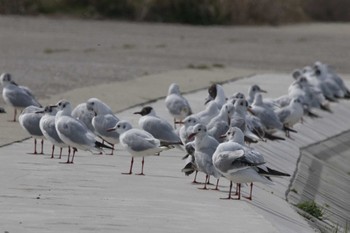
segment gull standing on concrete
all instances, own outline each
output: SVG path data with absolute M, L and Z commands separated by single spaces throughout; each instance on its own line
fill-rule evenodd
M 139 120 L 139 127 L 146 131 L 153 135 L 153 136 L 163 142 L 166 142 L 174 144 L 182 144 L 180 137 L 177 134 L 171 124 L 164 119 L 157 116 L 155 111 L 152 107 L 148 106 L 142 108 L 142 110 L 138 112 L 134 112 L 134 114 L 139 114 L 142 116 Z
M 22 128 L 30 134 L 34 139 L 34 150 L 33 154 L 37 154 L 37 148 L 36 150 L 37 144 L 37 139 L 41 139 L 41 150 L 40 154 L 43 154 L 44 135 L 40 129 L 40 119 L 42 118 L 43 114 L 43 113 L 38 114 L 35 112 L 39 111 L 43 111 L 41 110 L 43 109 L 35 106 L 30 106 L 25 108 L 19 116 L 19 122 Z
M 209 176 L 213 176 L 217 179 L 216 188 L 217 191 L 218 187 L 219 179 L 221 175 L 220 174 L 213 165 L 212 158 L 214 152 L 219 144 L 217 140 L 209 135 L 208 135 L 206 127 L 202 124 L 198 124 L 194 126 L 192 134 L 188 137 L 194 137 L 195 150 L 194 152 L 195 160 L 198 170 L 206 174 L 206 178 L 204 183 L 204 187 L 201 189 L 207 189 L 206 185 L 209 180 Z
M 225 96 L 224 90 L 222 86 L 218 84 L 212 84 L 208 89 L 208 95 L 206 99 L 205 100 L 205 104 L 210 103 L 208 102 L 214 101 L 217 105 L 219 110 L 226 102 L 227 100 L 226 94 Z
M 262 89 L 256 84 L 253 85 L 251 85 L 248 90 L 248 96 L 246 100 L 247 100 L 250 106 L 253 102 L 255 98 L 255 95 L 258 93 L 266 93 L 268 92 Z
M 35 98 L 30 89 L 26 87 L 17 85 L 12 79 L 10 74 L 4 72 L 1 76 L 1 83 L 3 87 L 2 95 L 4 100 L 6 104 L 14 108 L 14 116 L 13 121 L 15 122 L 16 121 L 17 109 L 22 110 L 28 106 L 32 106 L 41 107 L 39 103 Z
M 281 130 L 285 132 L 287 131 L 291 131 L 296 133 L 296 131 L 285 126 L 282 123 L 278 118 L 275 112 L 270 108 L 263 105 L 262 101 L 262 97 L 260 93 L 255 96 L 255 99 L 253 103 L 250 108 L 247 109 L 254 115 L 260 118 L 261 122 L 265 127 L 268 132 L 274 132 L 277 128 L 277 130 Z
M 286 106 L 275 111 L 279 119 L 283 124 L 285 126 L 289 128 L 291 128 L 297 123 L 301 121 L 304 114 L 304 111 L 302 103 L 301 97 L 297 98 L 293 98 L 288 106 Z M 286 131 L 286 136 L 290 137 L 289 136 L 289 131 Z
M 115 131 L 108 132 L 107 129 L 109 129 L 113 127 L 118 123 L 119 119 L 120 118 L 116 117 L 109 106 L 100 100 L 96 98 L 91 98 L 86 102 L 87 109 L 93 112 L 95 116 L 94 116 L 92 120 L 92 124 L 94 128 L 94 132 L 105 141 L 111 144 L 113 149 L 112 150 L 111 155 L 113 155 L 114 149 L 114 145 L 118 143 L 119 143 L 119 134 Z
M 62 141 L 73 148 L 73 153 L 71 161 L 68 155 L 67 163 L 73 163 L 75 152 L 79 149 L 86 151 L 95 152 L 102 152 L 102 147 L 106 148 L 113 149 L 112 148 L 99 142 L 95 140 L 96 135 L 91 132 L 86 126 L 85 124 L 71 116 L 71 103 L 65 100 L 62 100 L 57 103 L 58 111 L 55 117 L 55 126 L 58 134 Z
M 78 105 L 72 110 L 71 116 L 74 118 L 75 118 L 84 123 L 91 132 L 95 132 L 93 131 L 95 130 L 92 124 L 92 120 L 94 116 L 95 116 L 93 112 L 88 110 L 87 107 L 86 103 L 82 103 Z
M 35 112 L 38 114 L 40 114 L 44 113 L 40 120 L 39 126 L 41 131 L 46 139 L 50 141 L 52 144 L 52 153 L 51 158 L 54 158 L 54 154 L 55 146 L 59 147 L 60 148 L 59 159 L 61 159 L 62 153 L 63 148 L 68 147 L 68 152 L 70 155 L 70 147 L 61 140 L 59 136 L 55 127 L 55 116 L 57 112 L 57 107 L 55 106 L 46 106 L 44 110 Z
M 233 127 L 237 127 L 243 132 L 245 136 L 245 140 L 249 143 L 256 143 L 259 141 L 265 141 L 263 138 L 264 133 L 255 133 L 259 131 L 256 130 L 254 134 L 248 126 L 247 121 L 247 113 L 248 103 L 249 102 L 244 99 L 236 99 L 234 102 L 234 108 L 235 110 L 231 118 L 231 122 L 230 126 Z M 222 135 L 226 133 L 227 131 L 226 132 L 222 134 Z
M 227 103 L 222 106 L 222 107 L 218 115 L 211 120 L 206 127 L 207 127 L 208 134 L 215 138 L 218 142 L 222 142 L 223 140 L 221 136 L 226 133 L 230 126 L 231 122 L 231 117 L 234 112 L 234 107 L 232 103 Z
M 219 108 L 218 104 L 214 101 L 209 101 L 211 102 L 207 103 L 205 109 L 199 112 L 192 115 L 193 116 L 199 119 L 199 120 L 202 124 L 206 125 L 210 122 L 212 118 L 219 114 Z
M 231 199 L 232 182 L 237 183 L 236 191 L 237 199 L 240 199 L 241 193 L 241 183 L 250 183 L 250 195 L 246 199 L 252 200 L 252 196 L 253 182 L 259 182 L 268 184 L 272 184 L 270 176 L 290 176 L 288 174 L 266 167 L 264 158 L 261 153 L 244 145 L 244 134 L 238 127 L 232 127 L 227 133 L 226 135 L 229 141 L 220 144 L 217 148 L 213 156 L 213 163 L 216 169 L 226 178 L 230 181 L 230 186 L 229 195 L 227 199 Z
M 178 84 L 174 83 L 172 83 L 169 87 L 168 94 L 165 100 L 165 104 L 170 114 L 173 116 L 174 120 L 174 126 L 175 128 L 176 120 L 181 121 L 188 116 L 192 114 L 192 111 L 189 103 L 186 98 L 184 98 L 181 94 Z
M 160 140 L 159 140 L 152 136 L 152 134 L 140 129 L 132 128 L 132 125 L 128 121 L 121 120 L 112 128 L 107 131 L 117 131 L 119 134 L 120 143 L 124 149 L 130 153 L 132 157 L 131 160 L 130 168 L 128 173 L 121 173 L 124 174 L 131 175 L 134 161 L 134 157 L 142 157 L 142 164 L 141 173 L 136 175 L 144 175 L 144 156 L 159 155 L 159 153 L 165 150 L 169 149 L 169 147 L 161 146 Z

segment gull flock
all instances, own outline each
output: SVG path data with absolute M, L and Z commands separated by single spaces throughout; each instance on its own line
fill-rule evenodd
M 212 176 L 216 179 L 216 190 L 218 190 L 220 180 L 224 178 L 230 182 L 229 195 L 225 199 L 241 199 L 241 184 L 250 184 L 249 196 L 243 196 L 252 201 L 253 182 L 260 182 L 266 184 L 272 184 L 275 177 L 284 177 L 290 174 L 271 168 L 265 160 L 263 154 L 254 148 L 255 143 L 266 143 L 270 140 L 284 141 L 286 137 L 293 137 L 297 132 L 292 126 L 302 122 L 304 117 L 318 118 L 313 109 L 318 109 L 332 113 L 330 102 L 337 102 L 340 98 L 350 99 L 350 91 L 340 76 L 332 70 L 329 65 L 317 61 L 312 65 L 296 70 L 292 73 L 291 82 L 286 94 L 274 99 L 263 96 L 267 92 L 257 85 L 250 86 L 248 93 L 244 91 L 227 95 L 220 84 L 212 84 L 208 89 L 208 97 L 203 97 L 204 109 L 198 112 L 193 112 L 189 101 L 181 94 L 179 86 L 175 83 L 170 84 L 164 106 L 175 120 L 171 123 L 157 115 L 156 110 L 151 106 L 145 106 L 140 111 L 133 113 L 140 115 L 138 128 L 134 126 L 126 119 L 119 119 L 107 104 L 96 98 L 91 98 L 73 109 L 69 101 L 64 99 L 45 107 L 41 106 L 29 88 L 16 84 L 9 73 L 3 73 L 0 78 L 3 87 L 2 94 L 5 103 L 14 109 L 13 121 L 17 122 L 17 111 L 21 111 L 18 121 L 23 129 L 34 138 L 34 154 L 43 154 L 43 144 L 45 140 L 52 144 L 51 158 L 54 158 L 55 147 L 60 148 L 59 157 L 61 159 L 63 148 L 68 148 L 66 164 L 72 164 L 76 153 L 80 150 L 89 151 L 93 153 L 104 153 L 107 149 L 113 156 L 115 144 L 119 144 L 131 155 L 131 159 L 129 171 L 121 174 L 132 175 L 133 169 L 134 157 L 142 157 L 142 163 L 141 172 L 136 175 L 144 175 L 145 156 L 158 156 L 165 150 L 175 149 L 183 151 L 185 164 L 181 171 L 188 175 L 194 173 L 193 183 L 199 183 L 196 179 L 198 172 L 204 173 L 206 178 L 201 189 L 208 189 L 207 185 Z M 37 143 L 39 139 L 41 144 L 40 152 L 37 151 Z M 233 183 L 237 185 L 232 193 Z

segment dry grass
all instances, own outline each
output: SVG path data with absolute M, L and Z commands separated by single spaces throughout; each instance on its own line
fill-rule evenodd
M 286 23 L 300 22 L 307 20 L 324 20 L 341 21 L 350 20 L 350 0 L 242 0 L 117 0 L 113 1 L 109 0 L 0 0 L 0 13 L 5 14 L 28 14 L 32 15 L 43 14 L 61 14 L 79 17 L 94 18 L 113 18 L 143 21 L 169 22 L 206 25 L 215 24 L 269 24 L 274 25 Z

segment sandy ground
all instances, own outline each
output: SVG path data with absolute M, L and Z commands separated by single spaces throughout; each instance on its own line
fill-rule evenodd
M 214 66 L 233 67 L 255 70 L 271 70 L 288 72 L 318 60 L 334 65 L 339 72 L 350 73 L 349 59 L 350 47 L 350 24 L 309 24 L 275 27 L 266 26 L 262 27 L 206 27 L 160 24 L 134 23 L 110 21 L 86 21 L 67 19 L 34 18 L 10 16 L 0 16 L 0 72 L 10 72 L 19 83 L 29 86 L 39 98 L 46 97 L 79 87 L 132 79 L 149 74 L 160 73 L 166 71 L 186 68 L 191 65 L 209 68 Z

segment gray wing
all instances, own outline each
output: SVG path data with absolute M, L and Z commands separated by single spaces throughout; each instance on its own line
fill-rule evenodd
M 219 152 L 218 156 L 216 156 L 217 159 L 213 161 L 215 167 L 223 173 L 227 173 L 231 171 L 236 169 L 238 170 L 243 168 L 246 167 L 246 166 L 241 163 L 238 163 L 236 160 L 241 157 L 244 156 L 244 150 L 237 150 L 233 151 L 223 151 Z
M 37 136 L 43 136 L 43 134 L 40 129 L 39 125 L 42 114 L 31 113 L 27 113 L 24 115 L 20 117 L 22 118 L 20 121 L 21 124 L 24 129 L 27 130 L 30 135 Z
M 175 132 L 172 126 L 166 121 L 159 118 L 153 117 L 144 122 L 143 129 L 148 132 L 150 133 L 156 138 L 163 141 L 172 142 L 180 142 L 181 140 L 177 134 Z
M 57 123 L 56 128 L 59 132 L 61 134 L 68 138 L 71 141 L 76 144 L 83 145 L 90 145 L 95 142 L 94 135 L 90 132 L 88 130 L 85 125 L 81 122 L 73 118 L 65 116 L 62 116 Z
M 78 119 L 86 125 L 91 132 L 94 132 L 94 128 L 92 124 L 92 120 L 94 116 L 94 113 L 88 110 L 86 106 L 86 103 L 81 103 L 74 109 L 73 110 L 71 115 L 73 116 L 71 117 Z
M 15 86 L 12 87 L 14 88 L 9 88 L 5 90 L 5 95 L 8 100 L 13 106 L 23 108 L 33 105 L 34 106 L 41 107 L 41 105 L 36 101 L 34 97 L 25 90 L 19 87 Z
M 135 129 L 133 130 L 129 130 L 126 134 L 123 139 L 123 142 L 128 145 L 131 149 L 138 152 L 150 149 L 157 147 L 159 147 L 159 140 L 155 140 L 152 135 L 148 134 L 147 133 L 140 130 Z
M 241 117 L 236 116 L 232 118 L 231 119 L 231 127 L 235 127 L 239 128 L 242 132 L 245 132 L 246 126 L 246 119 L 245 119 Z
M 118 138 L 119 136 L 119 134 L 115 131 L 107 132 L 107 129 L 113 128 L 119 121 L 119 119 L 115 116 L 111 114 L 105 114 L 107 115 L 103 115 L 95 116 L 93 119 L 93 124 L 94 128 L 98 135 L 99 135 L 102 137 L 107 137 Z
M 224 139 L 220 137 L 225 134 L 228 130 L 229 129 L 229 125 L 225 122 L 223 121 L 219 121 L 221 122 L 216 122 L 214 126 L 212 128 L 208 129 L 208 134 L 213 137 L 218 141 L 220 142 L 224 140 Z
M 291 110 L 287 108 L 283 108 L 285 109 L 282 109 L 276 112 L 276 113 L 278 116 L 279 120 L 283 123 L 285 122 L 287 118 L 291 115 Z
M 171 114 L 171 115 L 176 116 L 183 115 L 187 116 L 191 114 L 192 113 L 191 108 L 187 100 L 184 98 L 180 96 L 173 94 L 166 97 L 165 103 L 167 108 Z
M 47 136 L 51 138 L 56 142 L 59 143 L 63 143 L 63 142 L 60 138 L 55 127 L 55 117 L 53 116 L 49 116 L 51 117 L 46 117 L 45 119 L 41 119 L 40 126 L 41 124 L 41 128 L 45 137 L 47 137 Z

